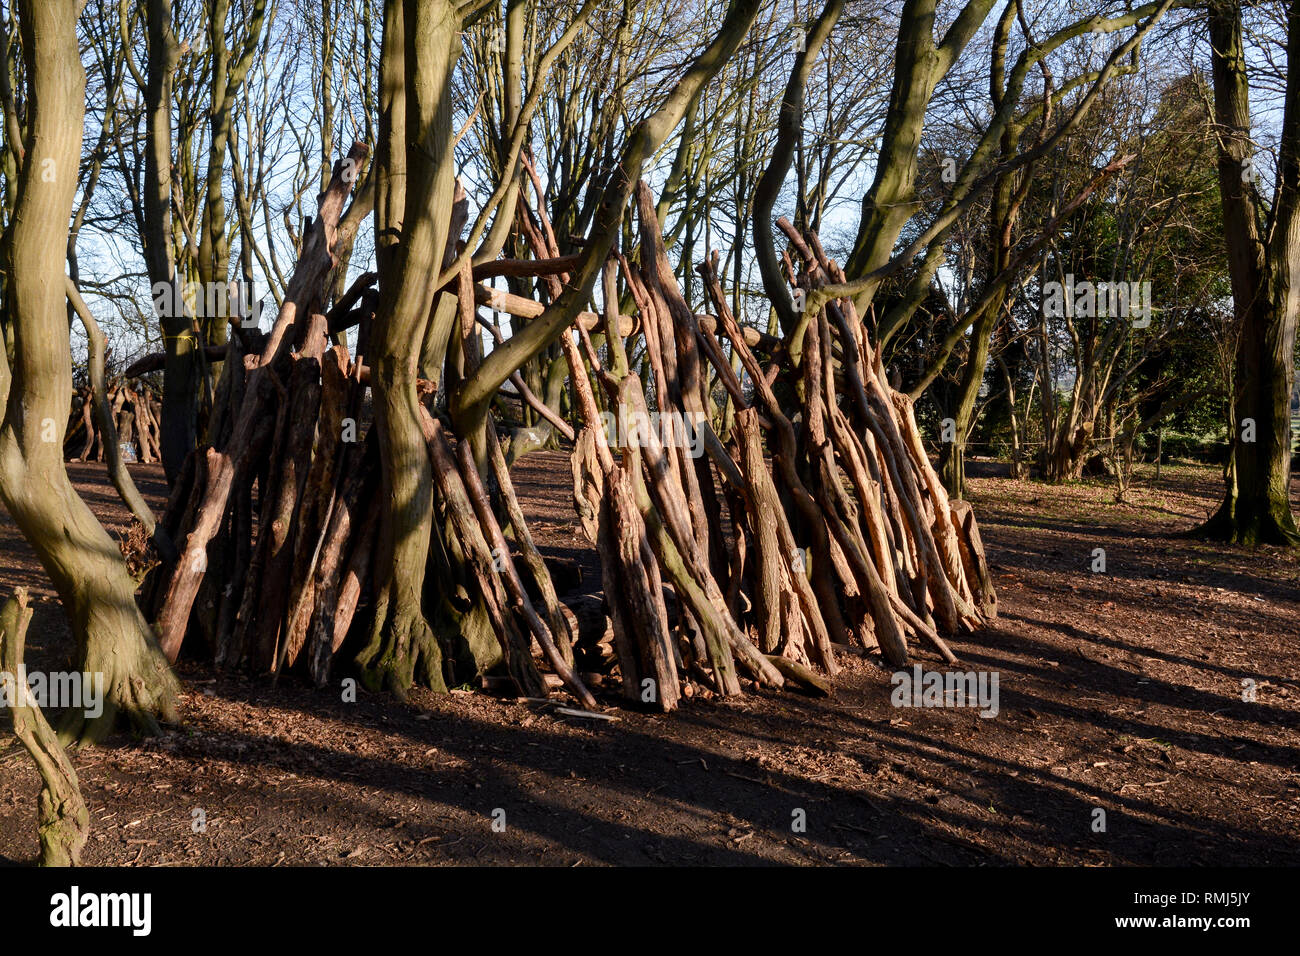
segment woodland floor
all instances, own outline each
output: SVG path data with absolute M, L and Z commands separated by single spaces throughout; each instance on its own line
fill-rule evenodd
M 345 705 L 337 693 L 184 669 L 183 727 L 159 739 L 119 738 L 74 756 L 93 821 L 84 861 L 91 864 L 750 864 L 763 863 L 1175 865 L 1300 864 L 1300 555 L 1229 549 L 1171 537 L 1209 514 L 1220 488 L 1217 469 L 1167 468 L 1157 489 L 1146 470 L 1125 506 L 1102 483 L 1055 487 L 994 477 L 974 477 L 971 492 L 995 576 L 1002 612 L 995 629 L 952 643 L 965 668 L 998 671 L 1001 712 L 988 720 L 969 709 L 894 709 L 888 672 L 871 661 L 848 656 L 830 700 L 766 693 L 728 702 L 692 700 L 670 717 L 612 708 L 613 722 L 564 717 L 551 708 L 461 690 L 443 698 L 417 693 L 407 705 L 376 695 Z M 573 518 L 567 458 L 544 452 L 521 461 L 516 474 L 535 535 L 549 554 L 581 563 L 587 591 L 599 587 L 599 569 Z M 66 667 L 69 636 L 44 574 L 9 519 L 0 511 L 0 594 L 21 583 L 42 596 L 28 641 L 28 669 Z M 0 757 L 0 862 L 26 863 L 36 857 L 36 775 L 24 753 Z M 99 465 L 69 466 L 90 507 L 117 533 L 125 533 L 125 513 Z M 164 491 L 158 467 L 135 466 L 138 480 L 156 503 Z M 1106 574 L 1089 572 L 1096 547 L 1106 549 Z M 1242 702 L 1242 679 L 1256 681 L 1257 702 Z M 807 832 L 791 832 L 794 810 L 806 810 Z M 1106 832 L 1092 832 L 1096 807 L 1106 810 Z M 497 808 L 505 810 L 505 832 L 491 828 Z M 192 827 L 198 809 L 207 817 L 204 833 Z

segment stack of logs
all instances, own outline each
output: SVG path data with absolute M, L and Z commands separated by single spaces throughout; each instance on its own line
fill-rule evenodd
M 838 644 L 874 648 L 893 666 L 907 661 L 909 640 L 920 638 L 952 662 L 944 636 L 979 627 L 997 612 L 975 517 L 964 502 L 949 502 L 921 443 L 909 400 L 891 388 L 867 328 L 848 301 L 832 302 L 781 341 L 738 326 L 711 263 L 699 266 L 715 315 L 695 316 L 675 282 L 648 186 L 638 188 L 639 264 L 621 255 L 606 264 L 602 297 L 607 314 L 584 313 L 558 342 L 568 363 L 580 421 L 560 424 L 572 435 L 575 502 L 582 525 L 601 557 L 605 598 L 624 697 L 666 711 L 698 685 L 720 696 L 741 693 L 743 682 L 826 693 Z M 363 276 L 330 312 L 324 308 L 339 215 L 349 188 L 339 166 L 310 229 L 274 327 L 264 341 L 233 328 L 214 402 L 210 445 L 189 457 L 161 524 L 184 549 L 176 563 L 160 567 L 145 592 L 166 652 L 174 661 L 187 632 L 200 631 L 216 663 L 276 673 L 298 665 L 322 684 L 352 628 L 370 584 L 379 518 L 379 455 L 365 415 L 369 373 L 363 359 L 375 304 L 374 275 Z M 544 696 L 549 668 L 584 707 L 596 702 L 575 665 L 576 620 L 558 596 L 525 522 L 498 440 L 488 440 L 487 482 L 469 447 L 425 407 L 421 417 L 433 469 L 436 506 L 469 570 L 500 646 L 505 671 L 523 696 Z M 577 257 L 562 257 L 544 212 L 520 202 L 519 226 L 537 261 L 469 270 L 443 294 L 458 294 L 462 335 L 477 338 L 475 302 L 528 319 L 558 296 Z M 806 290 L 844 279 L 817 242 L 781 223 L 800 262 L 786 261 L 791 286 Z M 474 280 L 505 273 L 537 276 L 539 302 L 496 293 Z M 629 367 L 624 337 L 643 335 L 654 401 Z M 733 404 L 735 426 L 723 437 L 714 429 L 716 395 Z M 662 426 L 606 433 L 608 420 L 642 421 L 653 404 Z M 332 333 L 357 325 L 356 356 Z M 637 314 L 619 314 L 620 280 Z M 558 417 L 527 391 L 522 396 L 550 421 Z M 736 375 L 720 339 L 728 340 L 744 374 Z
M 161 402 L 148 383 L 125 376 L 108 387 L 107 397 L 118 443 L 134 442 L 139 462 L 150 463 L 161 460 L 160 443 Z M 73 396 L 71 413 L 65 441 L 65 456 L 84 462 L 92 460 L 105 461 L 105 439 L 101 432 L 99 419 L 94 413 L 92 388 L 88 385 L 76 390 Z
M 966 502 L 950 502 L 922 446 L 909 400 L 888 386 L 882 362 L 850 302 L 837 301 L 803 320 L 763 367 L 730 311 L 711 262 L 699 268 L 716 314 L 714 322 L 699 321 L 682 295 L 668 261 L 651 191 L 643 182 L 637 192 L 641 245 L 638 267 L 620 257 L 621 276 L 636 304 L 661 427 L 605 431 L 583 360 L 603 389 L 606 407 L 621 421 L 647 422 L 648 403 L 642 384 L 627 368 L 626 348 L 616 332 L 605 335 L 607 371 L 584 325 L 577 325 L 583 355 L 568 336 L 561 338 L 584 420 L 574 450 L 575 499 L 587 534 L 599 550 L 625 696 L 672 709 L 687 673 L 720 695 L 739 693 L 738 669 L 759 684 L 825 690 L 817 672 L 834 674 L 837 642 L 877 648 L 890 665 L 906 663 L 909 637 L 924 639 L 949 663 L 956 659 L 941 635 L 976 629 L 996 614 L 996 601 L 976 521 Z M 788 279 L 804 291 L 844 278 L 813 236 L 802 237 L 784 220 L 780 224 L 802 260 L 798 275 L 787 258 Z M 722 387 L 735 406 L 735 427 L 725 444 L 713 429 L 713 385 Z M 523 229 L 538 258 L 558 255 L 549 226 L 539 211 L 537 226 Z M 606 330 L 616 330 L 617 277 L 612 266 L 605 277 Z M 743 387 L 711 326 L 728 338 L 752 387 Z M 667 582 L 677 598 L 680 640 L 670 631 L 662 583 Z M 722 530 L 723 500 L 731 531 L 728 547 Z M 565 275 L 548 280 L 550 296 L 557 295 Z
M 343 173 L 364 164 L 365 147 L 359 143 L 337 168 L 311 225 L 273 328 L 267 336 L 232 325 L 208 428 L 213 442 L 189 456 L 169 498 L 161 524 L 168 537 L 185 545 L 177 561 L 157 565 L 142 597 L 154 615 L 163 651 L 174 661 L 188 635 L 202 636 L 216 665 L 278 674 L 297 665 L 321 685 L 329 678 L 332 661 L 353 629 L 360 599 L 370 588 L 380 520 L 380 468 L 376 432 L 365 414 L 370 372 L 363 359 L 374 313 L 373 274 L 362 275 L 327 314 L 324 308 L 342 209 L 354 178 Z M 507 673 L 524 694 L 543 696 L 548 688 L 531 651 L 535 641 L 547 663 L 586 707 L 596 701 L 573 672 L 572 623 L 561 607 L 539 552 L 532 546 L 500 454 L 493 455 L 498 484 L 515 519 L 515 541 L 545 602 L 541 614 L 533 606 L 492 509 L 487 490 L 465 443 L 449 440 L 443 425 L 423 409 L 423 421 L 439 501 L 481 596 Z M 356 356 L 332 336 L 357 325 Z M 421 396 L 432 398 L 433 386 L 421 381 Z

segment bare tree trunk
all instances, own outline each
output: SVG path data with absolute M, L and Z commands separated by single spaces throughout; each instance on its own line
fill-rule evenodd
M 145 7 L 148 59 L 144 96 L 146 129 L 144 186 L 142 200 L 145 229 L 141 236 L 148 275 L 156 302 L 163 303 L 159 314 L 165 357 L 160 433 L 161 456 L 169 483 L 174 483 L 186 457 L 197 443 L 196 414 L 199 378 L 194 343 L 176 282 L 176 271 L 172 256 L 171 176 L 172 158 L 172 76 L 181 55 L 172 27 L 170 0 L 147 0 Z
M 86 725 L 67 728 L 95 738 L 110 729 L 119 710 L 138 726 L 156 730 L 156 717 L 174 720 L 177 685 L 134 598 L 134 586 L 117 547 L 75 491 L 65 470 L 61 449 L 71 385 L 71 355 L 62 262 L 48 251 L 66 246 L 82 137 L 85 79 L 76 38 L 76 0 L 21 4 L 23 49 L 29 88 L 29 147 L 20 176 L 18 203 L 4 247 L 14 339 L 12 371 L 0 352 L 0 392 L 7 400 L 0 432 L 0 497 L 45 567 L 69 617 L 81 670 L 104 675 L 106 703 L 103 715 Z
M 383 475 L 381 497 L 384 507 L 375 574 L 376 602 L 369 643 L 357 657 L 369 684 L 404 696 L 419 673 L 421 684 L 445 691 L 441 651 L 421 605 L 433 520 L 433 472 L 421 425 L 416 366 L 435 292 L 434 283 L 442 261 L 454 198 L 454 180 L 451 73 L 460 48 L 459 19 L 448 0 L 400 3 L 390 0 L 386 5 L 382 73 L 390 80 L 400 74 L 404 79 L 404 114 L 399 117 L 395 95 L 391 113 L 381 115 L 381 158 L 404 156 L 405 183 L 379 181 L 384 202 L 376 206 L 376 232 L 387 246 L 380 263 L 380 301 L 371 343 L 372 388 Z M 395 247 L 387 245 L 399 220 L 402 234 Z M 396 206 L 397 189 L 404 189 L 404 202 Z M 396 178 L 391 168 L 381 174 Z
M 1300 308 L 1300 222 L 1300 80 L 1300 3 L 1289 4 L 1288 74 L 1286 103 L 1279 152 L 1278 191 L 1269 213 L 1269 229 L 1261 236 L 1253 178 L 1243 174 L 1251 166 L 1251 117 L 1239 0 L 1214 0 L 1209 13 L 1216 120 L 1219 136 L 1219 180 L 1230 275 L 1240 335 L 1236 355 L 1236 393 L 1231 466 L 1221 507 L 1199 531 L 1207 537 L 1249 545 L 1264 543 L 1300 546 L 1300 533 L 1290 509 L 1291 441 L 1289 409 L 1297 318 Z

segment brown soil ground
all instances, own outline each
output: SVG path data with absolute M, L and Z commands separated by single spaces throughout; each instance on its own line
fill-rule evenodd
M 965 668 L 998 672 L 1001 712 L 986 720 L 970 709 L 895 709 L 889 673 L 872 660 L 847 656 L 830 700 L 766 693 L 728 702 L 692 700 L 670 717 L 610 708 L 613 722 L 566 717 L 551 707 L 458 690 L 445 697 L 416 693 L 408 704 L 368 694 L 352 705 L 330 692 L 184 669 L 183 728 L 156 739 L 120 738 L 74 755 L 93 821 L 85 862 L 93 864 L 750 864 L 759 863 L 1191 865 L 1300 864 L 1300 556 L 1271 549 L 1230 549 L 1171 537 L 1209 514 L 1220 485 L 1212 469 L 1168 469 L 1156 490 L 1145 472 L 1126 506 L 1101 484 L 1054 487 L 996 477 L 974 477 L 971 489 L 998 587 L 1001 612 L 996 628 L 953 644 Z M 550 555 L 579 562 L 587 591 L 599 586 L 599 569 L 575 526 L 566 458 L 538 453 L 516 467 L 534 533 Z M 29 668 L 67 665 L 68 632 L 43 572 L 7 517 L 0 513 L 0 592 L 22 583 L 42 597 L 29 638 Z M 0 860 L 34 859 L 37 777 L 24 753 L 8 753 L 0 777 Z M 69 466 L 88 503 L 115 534 L 125 534 L 125 513 L 98 465 Z M 137 479 L 156 503 L 164 491 L 158 468 L 137 466 Z M 1105 548 L 1106 573 L 1091 573 L 1093 548 Z M 1254 680 L 1258 699 L 1242 701 L 1242 680 Z M 1094 832 L 1095 808 L 1105 810 L 1105 832 Z M 932 670 L 942 665 L 922 649 L 919 661 Z

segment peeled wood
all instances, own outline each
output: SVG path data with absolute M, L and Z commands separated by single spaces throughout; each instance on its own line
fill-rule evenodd
M 632 465 L 630 457 L 623 467 L 616 465 L 597 422 L 594 396 L 572 341 L 566 335 L 559 341 L 566 357 L 585 424 L 574 447 L 575 501 L 590 540 L 596 545 L 602 560 L 602 577 L 611 617 L 625 698 L 640 702 L 649 691 L 649 702 L 665 712 L 676 708 L 680 690 L 659 569 L 648 541 L 645 523 L 629 486 Z
M 845 626 L 832 626 L 830 633 L 856 633 L 865 645 L 878 644 L 887 660 L 897 665 L 907 661 L 906 631 L 923 637 L 949 662 L 956 658 L 928 617 L 932 610 L 947 633 L 989 619 L 990 578 L 980 576 L 980 565 L 964 522 L 974 517 L 954 511 L 920 443 L 909 402 L 889 387 L 878 352 L 867 342 L 867 331 L 847 300 L 833 300 L 816 312 L 801 314 L 787 341 L 795 366 L 788 371 L 802 386 L 796 400 L 803 427 L 797 436 L 773 389 L 774 376 L 785 369 L 761 369 L 731 316 L 709 262 L 699 268 L 724 330 L 752 382 L 772 446 L 775 477 L 781 479 L 814 546 L 813 572 L 828 625 L 843 609 Z M 759 543 L 754 590 L 758 623 L 766 644 L 779 629 L 791 656 L 798 656 L 800 626 L 820 615 L 797 615 L 787 568 L 770 568 L 772 524 L 758 502 L 768 497 L 761 489 L 767 468 L 757 438 L 758 425 L 719 345 L 701 328 L 696 335 L 738 411 L 733 435 L 745 452 L 738 459 L 749 487 L 750 526 L 756 529 Z M 803 264 L 798 274 L 793 260 L 786 258 L 788 279 L 808 292 L 840 274 L 813 237 L 806 241 L 784 221 L 780 222 Z M 814 640 L 809 645 L 831 656 L 830 641 Z M 841 594 L 825 593 L 833 580 Z
M 343 345 L 336 345 L 323 357 L 319 417 L 316 430 L 316 444 L 311 456 L 311 464 L 296 515 L 297 527 L 294 542 L 286 630 L 283 643 L 285 663 L 292 666 L 305 641 L 311 615 L 312 579 L 328 529 L 328 521 L 335 494 L 342 442 L 342 421 L 345 416 L 349 388 L 347 351 Z
M 345 640 L 358 604 L 363 582 L 368 578 L 373 560 L 373 548 L 377 537 L 381 501 L 376 495 L 366 513 L 361 536 L 356 543 L 346 571 L 339 586 L 337 602 L 334 607 L 332 624 L 322 616 L 321 625 L 323 633 L 331 636 L 331 653 L 337 653 Z M 324 616 L 329 605 L 322 604 L 319 611 Z
M 767 660 L 790 682 L 796 684 L 815 696 L 824 697 L 833 696 L 834 690 L 833 685 L 812 670 L 788 658 L 776 655 L 768 655 Z
M 493 558 L 441 425 L 421 407 L 421 423 L 432 464 L 435 483 L 478 585 L 502 651 L 508 672 L 523 696 L 542 697 L 546 695 L 545 685 L 533 662 L 529 645 L 510 616 L 506 596 L 493 567 Z
M 575 637 L 544 560 L 533 539 L 514 489 L 513 483 L 499 441 L 489 441 L 490 463 L 504 502 L 515 540 L 539 590 L 556 645 L 563 660 L 570 667 L 574 666 L 573 645 Z
M 359 462 L 350 462 L 353 466 L 341 492 L 335 496 L 318 548 L 319 554 L 310 581 L 304 585 L 291 616 L 291 636 L 305 627 L 309 671 L 319 687 L 327 678 L 334 649 L 334 623 L 339 597 L 339 586 L 347 556 L 346 547 L 352 535 L 363 489 L 372 475 L 372 469 L 367 467 L 368 459 L 364 458 Z
M 295 357 L 289 380 L 290 401 L 285 405 L 287 437 L 282 454 L 275 459 L 279 474 L 279 486 L 269 526 L 262 531 L 264 536 L 269 532 L 271 546 L 265 567 L 260 605 L 258 610 L 259 632 L 258 656 L 274 671 L 278 670 L 284 641 L 285 612 L 289 602 L 296 526 L 307 517 L 303 502 L 312 461 L 312 447 L 321 410 L 321 361 L 327 341 L 325 315 L 311 314 L 304 347 Z
M 206 571 L 206 548 L 221 526 L 236 469 L 247 460 L 249 444 L 274 388 L 272 368 L 286 352 L 292 338 L 290 331 L 323 295 L 325 277 L 336 263 L 333 251 L 339 218 L 355 177 L 343 176 L 344 168 L 357 168 L 369 152 L 364 144 L 356 143 L 347 157 L 353 165 L 336 164 L 333 176 L 321 199 L 318 217 L 305 229 L 302 252 L 286 290 L 282 305 L 270 335 L 251 373 L 229 444 L 223 452 L 208 449 L 209 471 L 203 501 L 183 554 L 172 575 L 157 621 L 160 644 L 169 661 L 175 662 L 185 636 L 191 609 Z
M 510 595 L 511 605 L 524 619 L 532 631 L 554 671 L 584 706 L 595 707 L 595 699 L 560 653 L 549 627 L 537 613 L 525 591 L 506 542 L 494 515 L 477 471 L 468 443 L 462 442 L 458 449 L 461 475 L 476 515 L 496 558 L 494 565 L 501 567 L 500 577 Z

